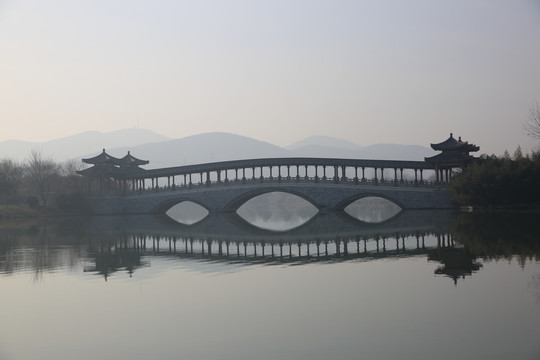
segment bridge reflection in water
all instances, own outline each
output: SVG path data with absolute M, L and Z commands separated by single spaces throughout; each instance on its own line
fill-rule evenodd
M 89 253 L 95 261 L 95 265 L 85 267 L 85 271 L 98 273 L 106 278 L 118 271 L 126 271 L 131 275 L 140 267 L 149 266 L 152 257 L 172 261 L 199 261 L 237 265 L 297 265 L 351 261 L 365 261 L 422 256 L 442 264 L 434 273 L 448 276 L 454 279 L 470 275 L 480 267 L 472 256 L 457 245 L 449 231 L 452 215 L 448 212 L 406 211 L 382 224 L 368 224 L 355 221 L 338 213 L 332 213 L 316 217 L 310 221 L 310 225 L 285 232 L 274 232 L 256 228 L 228 214 L 210 214 L 203 222 L 187 227 L 171 221 L 164 217 L 124 217 L 123 230 L 114 236 L 97 236 Z M 107 229 L 107 219 L 98 218 L 100 225 L 94 224 L 91 229 Z

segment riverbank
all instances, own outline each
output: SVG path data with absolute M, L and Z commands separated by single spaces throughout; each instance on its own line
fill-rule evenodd
M 64 216 L 69 214 L 57 208 L 49 207 L 35 206 L 37 207 L 31 207 L 27 205 L 0 205 L 0 221 L 6 219 L 29 218 L 43 217 L 60 216 Z
M 540 205 L 537 204 L 533 205 L 518 205 L 508 206 L 510 205 L 502 206 L 504 205 L 496 206 L 459 206 L 459 210 L 462 212 L 512 212 L 535 213 L 540 212 Z
M 38 207 L 31 207 L 27 205 L 0 205 L 0 228 L 15 226 L 20 226 L 26 224 L 36 224 L 48 222 L 53 218 L 58 218 L 79 215 L 71 212 L 67 212 L 57 208 L 37 206 Z

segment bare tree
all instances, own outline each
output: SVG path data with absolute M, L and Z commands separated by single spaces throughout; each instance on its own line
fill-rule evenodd
M 535 105 L 530 107 L 528 121 L 524 123 L 524 128 L 528 135 L 536 139 L 540 140 L 540 104 L 536 101 Z
M 82 177 L 76 173 L 84 168 L 84 164 L 80 161 L 72 160 L 68 160 L 59 166 L 60 173 L 63 178 L 63 182 L 65 189 L 69 192 L 73 193 L 77 192 L 81 192 L 83 188 L 82 181 Z
M 24 177 L 24 167 L 19 163 L 9 159 L 2 159 L 0 162 L 0 199 L 8 203 L 13 203 L 16 199 L 19 189 Z
M 27 175 L 31 185 L 38 195 L 43 205 L 47 205 L 52 190 L 52 186 L 58 178 L 60 173 L 59 165 L 49 158 L 45 158 L 40 150 L 33 149 L 30 153 L 30 156 L 27 162 Z

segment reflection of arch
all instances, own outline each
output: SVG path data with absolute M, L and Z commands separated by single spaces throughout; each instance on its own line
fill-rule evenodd
M 317 203 L 303 192 L 293 190 L 276 187 L 274 188 L 260 188 L 248 191 L 242 194 L 233 200 L 224 205 L 225 212 L 230 211 L 236 211 L 244 204 L 248 201 L 257 197 L 258 196 L 276 192 L 280 193 L 284 193 L 293 195 L 305 200 L 316 208 L 320 210 L 321 205 Z
M 196 199 L 190 198 L 188 198 L 184 196 L 178 196 L 180 197 L 175 197 L 168 200 L 160 203 L 155 207 L 151 210 L 151 213 L 165 213 L 170 209 L 176 205 L 185 202 L 189 202 L 193 203 L 202 207 L 208 211 L 208 209 L 206 205 L 200 201 Z
M 283 231 L 279 230 L 274 230 L 262 228 L 255 225 L 251 223 L 239 215 L 235 212 L 236 213 L 227 213 L 226 217 L 230 222 L 234 224 L 240 228 L 245 228 L 248 232 L 266 234 L 286 234 L 291 231 L 302 231 L 303 228 L 309 228 L 311 223 L 316 223 L 319 217 L 324 216 L 319 212 L 317 213 L 306 221 L 297 226 Z
M 367 193 L 358 194 L 348 197 L 344 199 L 335 206 L 335 210 L 343 210 L 349 205 L 358 200 L 365 198 L 372 197 L 381 198 L 389 201 L 395 204 L 402 209 L 406 208 L 399 201 L 392 197 L 382 193 L 372 192 L 365 192 Z

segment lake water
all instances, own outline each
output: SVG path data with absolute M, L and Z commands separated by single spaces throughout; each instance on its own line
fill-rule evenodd
M 419 211 L 408 211 L 377 223 L 360 222 L 345 214 L 324 213 L 304 222 L 288 231 L 273 231 L 249 224 L 237 216 L 210 214 L 198 223 L 186 225 L 161 217 L 106 217 L 57 219 L 46 224 L 19 225 L 0 222 L 0 359 L 15 360 L 42 359 L 422 359 L 540 359 L 540 217 L 536 214 L 480 214 Z

